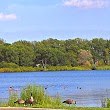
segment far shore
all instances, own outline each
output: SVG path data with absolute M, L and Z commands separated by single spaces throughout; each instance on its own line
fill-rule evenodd
M 91 67 L 79 66 L 75 67 L 69 66 L 52 66 L 45 68 L 39 67 L 41 68 L 35 67 L 26 67 L 12 68 L 0 68 L 0 73 L 4 73 L 11 72 L 9 73 L 16 72 L 35 72 L 50 71 L 74 71 L 79 70 L 77 71 L 90 70 L 110 70 L 110 66 L 108 65 L 109 66 L 105 66 Z

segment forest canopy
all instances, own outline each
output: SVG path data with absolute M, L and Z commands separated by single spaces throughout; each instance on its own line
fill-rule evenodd
M 91 40 L 83 39 L 79 38 L 64 40 L 60 40 L 49 38 L 49 39 L 38 42 L 36 41 L 29 42 L 31 41 L 22 40 L 14 42 L 12 44 L 4 42 L 6 41 L 2 39 L 0 39 L 0 68 L 7 67 L 13 67 L 15 68 L 19 66 L 30 66 L 35 67 L 41 65 L 44 67 L 45 66 L 73 66 L 71 67 L 78 66 L 84 66 L 89 67 L 95 65 L 95 66 L 110 65 L 110 40 L 105 40 L 101 38 L 95 38 Z

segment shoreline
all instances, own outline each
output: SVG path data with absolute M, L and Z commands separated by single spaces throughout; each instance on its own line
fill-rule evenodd
M 20 72 L 18 73 L 27 72 L 44 72 L 59 71 L 84 71 L 89 70 L 87 71 L 91 70 L 89 71 L 100 70 L 110 70 L 110 66 L 109 65 L 107 66 L 99 66 L 94 68 L 92 67 L 84 67 L 78 66 L 74 67 L 70 66 L 53 66 L 52 68 L 52 66 L 45 69 L 43 68 L 30 67 L 26 67 L 12 68 L 0 68 L 0 73 L 13 73 L 17 72 L 15 73 Z
M 18 107 L 0 107 L 0 110 L 65 110 L 63 109 L 57 109 L 45 108 L 30 108 Z

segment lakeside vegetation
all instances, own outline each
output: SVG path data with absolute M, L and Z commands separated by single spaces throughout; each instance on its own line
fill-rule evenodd
M 77 110 L 109 110 L 110 108 L 110 101 L 108 98 L 107 104 L 107 108 L 103 108 L 89 107 L 78 107 L 74 105 L 68 106 L 70 105 L 64 104 L 63 104 L 61 100 L 59 95 L 57 93 L 56 96 L 54 98 L 48 95 L 46 92 L 44 87 L 39 85 L 34 84 L 32 85 L 33 84 L 30 84 L 26 85 L 27 86 L 21 88 L 21 91 L 19 96 L 18 94 L 18 90 L 17 92 L 12 89 L 13 90 L 9 91 L 10 97 L 9 95 L 8 102 L 6 103 L 0 102 L 0 107 L 9 107 L 7 106 L 14 107 L 24 107 L 29 108 L 27 107 L 38 108 L 46 108 L 61 109 L 74 110 L 72 109 Z M 33 106 L 31 106 L 28 104 L 24 106 L 24 104 L 23 104 L 13 103 L 19 99 L 21 99 L 25 101 L 25 100 L 29 99 L 31 95 L 30 95 L 32 92 L 32 96 L 34 100 Z
M 110 40 L 105 40 L 101 38 L 95 38 L 91 40 L 81 39 L 80 38 L 64 40 L 60 40 L 49 38 L 51 39 L 44 40 L 40 42 L 34 41 L 32 42 L 23 40 L 14 42 L 12 44 L 8 43 L 7 43 L 2 39 L 0 39 L 0 71 L 3 72 L 13 72 L 32 71 L 42 71 L 46 70 L 46 71 L 72 70 L 92 70 L 96 69 L 101 70 L 110 70 Z
M 45 68 L 39 67 L 41 68 L 37 67 L 25 67 L 11 68 L 0 68 L 0 72 L 30 72 L 43 71 L 63 71 L 76 70 L 92 70 L 90 68 L 82 67 L 77 67 L 63 66 L 55 66 L 53 67 L 52 65 L 51 67 Z
M 87 70 L 94 70 L 93 67 L 83 67 L 79 66 L 75 67 L 69 66 L 50 66 L 46 68 L 40 67 L 23 67 L 25 66 L 21 67 L 23 66 L 15 68 L 12 67 L 8 68 L 10 67 L 4 68 L 0 68 L 0 72 L 2 73 L 13 72 L 32 72 L 47 71 L 69 71 L 80 70 L 78 71 Z M 95 67 L 95 70 L 110 70 L 110 66 L 101 66 L 99 67 Z
M 31 42 L 23 40 L 15 42 L 11 44 L 7 43 L 2 39 L 0 39 L 0 72 L 26 72 L 45 71 L 52 71 L 81 70 L 110 70 L 110 40 L 105 40 L 101 38 L 99 39 L 96 38 L 89 41 L 89 40 L 82 39 L 76 38 L 78 39 L 60 40 L 55 39 L 49 38 L 51 39 L 44 40 L 40 42 L 35 41 Z M 52 102 L 53 105 L 49 104 L 38 104 L 33 106 L 33 107 L 46 108 L 62 108 L 72 110 L 109 110 L 110 106 L 110 101 L 108 98 L 107 107 L 109 108 L 80 107 L 71 106 L 71 107 L 66 106 L 61 103 L 61 100 L 58 96 L 58 99 L 57 99 L 59 105 L 56 104 L 55 100 L 57 100 L 49 97 L 49 95 L 46 100 L 53 101 L 54 101 L 55 103 Z M 10 99 L 8 103 L 0 103 L 0 107 L 5 106 L 11 106 L 20 107 L 21 105 L 14 104 L 13 101 L 19 97 L 15 95 L 17 94 L 13 94 L 14 96 L 10 97 L 11 101 Z M 22 91 L 21 94 L 20 98 L 24 98 L 23 93 Z

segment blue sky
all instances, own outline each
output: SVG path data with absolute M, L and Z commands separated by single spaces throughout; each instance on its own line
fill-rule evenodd
M 19 40 L 36 41 L 41 41 L 45 39 L 52 38 L 54 38 L 60 40 L 72 39 L 77 38 L 89 39 L 97 38 L 110 39 L 110 0 L 0 0 L 0 38 L 3 38 L 6 42 L 11 43 L 12 43 Z

